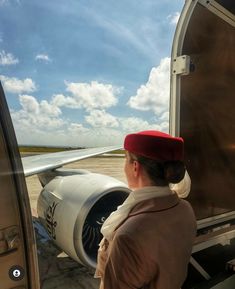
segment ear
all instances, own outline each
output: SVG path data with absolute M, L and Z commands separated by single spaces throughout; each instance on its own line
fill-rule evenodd
M 140 163 L 137 161 L 133 161 L 133 172 L 135 177 L 138 177 L 140 173 L 141 167 Z

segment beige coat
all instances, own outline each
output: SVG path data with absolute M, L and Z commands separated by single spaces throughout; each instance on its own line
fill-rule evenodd
M 188 264 L 196 231 L 196 222 L 194 214 L 190 204 L 186 201 L 178 198 L 176 194 L 160 197 L 140 202 L 134 207 L 129 214 L 128 218 L 120 225 L 114 233 L 109 243 L 106 239 L 103 245 L 103 250 L 99 250 L 98 257 L 98 266 L 101 276 L 101 280 L 100 289 L 133 289 L 137 288 L 152 289 L 179 289 L 186 278 Z

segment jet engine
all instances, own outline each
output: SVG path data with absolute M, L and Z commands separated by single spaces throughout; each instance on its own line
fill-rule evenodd
M 124 202 L 130 192 L 129 188 L 125 184 L 114 178 L 104 175 L 93 173 L 87 171 L 59 169 L 53 172 L 53 179 L 49 173 L 51 179 L 44 187 L 39 197 L 37 208 L 39 218 L 42 223 L 57 246 L 59 247 L 72 258 L 80 263 L 95 269 L 98 246 L 102 236 L 100 232 L 100 228 L 105 220 L 118 206 Z M 40 179 L 44 183 L 47 175 L 42 175 Z

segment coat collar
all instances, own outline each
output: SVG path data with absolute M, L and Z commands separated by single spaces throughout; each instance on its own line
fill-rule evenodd
M 158 197 L 151 199 L 142 201 L 139 203 L 134 207 L 132 209 L 129 214 L 129 217 L 132 216 L 143 213 L 148 212 L 155 212 L 159 211 L 166 210 L 177 205 L 178 204 L 180 199 L 176 193 L 172 193 L 174 194 L 163 196 Z

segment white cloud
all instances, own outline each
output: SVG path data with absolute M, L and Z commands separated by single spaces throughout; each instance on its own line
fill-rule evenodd
M 59 106 L 63 106 L 71 108 L 84 108 L 88 111 L 92 109 L 103 109 L 108 108 L 117 104 L 118 100 L 117 99 L 117 95 L 121 92 L 121 88 L 114 87 L 110 84 L 106 84 L 100 83 L 96 81 L 92 81 L 91 83 L 72 83 L 66 82 L 67 88 L 66 90 L 72 95 L 70 96 L 65 96 L 61 94 L 55 95 L 52 100 L 53 103 Z
M 60 108 L 57 108 L 59 107 L 53 105 L 53 104 L 48 103 L 46 100 L 42 100 L 40 104 L 40 111 L 44 112 L 42 113 L 48 115 L 51 117 L 55 117 L 59 116 L 62 112 L 61 112 Z
M 41 61 L 50 62 L 51 60 L 49 56 L 45 54 L 38 54 L 37 56 L 36 54 L 35 60 Z
M 31 78 L 27 78 L 23 80 L 18 79 L 13 77 L 14 78 L 10 78 L 3 75 L 0 75 L 0 80 L 2 81 L 4 89 L 8 92 L 13 93 L 19 93 L 17 94 L 24 93 L 28 93 L 36 91 L 36 86 L 34 82 Z
M 24 111 L 28 113 L 38 114 L 39 112 L 39 104 L 37 100 L 32 96 L 28 95 L 20 95 L 19 97 L 20 103 Z
M 63 126 L 65 122 L 60 118 L 61 112 L 59 108 L 52 105 L 45 100 L 38 102 L 36 98 L 32 96 L 28 95 L 20 95 L 19 98 L 21 107 L 23 107 L 18 111 L 12 111 L 11 115 L 14 123 L 17 128 L 17 131 L 22 132 L 26 132 L 26 136 L 33 131 L 49 131 L 55 129 L 59 129 Z
M 86 128 L 81 124 L 79 123 L 71 123 L 68 128 L 68 132 L 71 133 L 73 134 L 71 135 L 77 134 L 78 132 L 78 134 L 82 133 L 87 132 L 90 130 Z
M 19 63 L 19 60 L 12 55 L 11 53 L 7 53 L 3 50 L 1 51 L 0 52 L 0 65 L 4 66 L 9 65 L 11 65 Z
M 11 110 L 11 114 L 17 135 L 18 142 L 21 143 L 51 145 L 56 144 L 61 145 L 86 147 L 112 145 L 122 144 L 125 134 L 148 129 L 154 129 L 168 132 L 168 115 L 170 114 L 165 111 L 155 118 L 155 123 L 136 117 L 121 117 L 115 116 L 109 113 L 103 108 L 92 108 L 99 106 L 107 106 L 101 97 L 102 93 L 106 93 L 107 97 L 108 106 L 117 102 L 112 85 L 106 85 L 95 82 L 90 83 L 82 84 L 77 83 L 73 84 L 67 84 L 67 90 L 72 94 L 68 97 L 61 94 L 54 95 L 51 100 L 37 100 L 34 96 L 26 94 L 21 94 L 19 98 L 21 109 L 17 111 Z M 80 108 L 85 108 L 86 112 L 84 116 L 84 123 L 77 123 L 72 121 L 61 112 L 61 107 Z M 87 95 L 91 97 L 89 101 L 85 99 Z M 98 92 L 95 95 L 94 91 Z
M 158 119 L 160 119 L 158 120 L 169 122 L 169 111 L 164 112 Z
M 151 129 L 160 130 L 160 126 L 157 124 L 151 124 L 147 121 L 140 118 L 134 117 L 129 117 L 127 118 L 120 118 L 120 121 L 122 129 L 125 133 L 136 132 L 144 130 Z
M 59 107 L 66 107 L 74 109 L 79 108 L 81 108 L 81 104 L 77 102 L 75 98 L 69 96 L 65 96 L 62 94 L 57 94 L 53 96 L 52 100 L 52 104 L 53 104 Z
M 45 100 L 43 100 L 40 102 L 38 102 L 36 98 L 32 96 L 28 95 L 20 95 L 19 99 L 22 107 L 25 112 L 30 113 L 39 114 L 43 116 L 44 115 L 46 115 L 50 117 L 56 117 L 60 115 L 62 113 L 60 109 L 57 107 L 49 103 Z
M 119 124 L 116 117 L 108 113 L 103 110 L 92 110 L 90 113 L 90 115 L 86 116 L 85 117 L 86 122 L 92 126 L 92 127 L 96 127 L 98 128 L 103 127 L 107 127 L 114 128 L 119 126 Z
M 139 110 L 146 111 L 150 111 L 151 109 L 154 113 L 158 115 L 164 112 L 169 110 L 170 83 L 170 58 L 166 58 L 162 59 L 159 66 L 152 68 L 150 73 L 149 78 L 146 84 L 141 86 L 137 91 L 136 95 L 131 97 L 128 102 L 128 105 L 132 108 Z
M 75 145 L 85 147 L 87 146 L 92 147 L 98 146 L 117 145 L 122 145 L 123 141 L 123 137 L 124 137 L 122 133 L 116 129 L 110 128 L 102 128 L 102 127 L 98 129 L 96 128 L 89 128 L 91 129 L 84 128 L 77 131 L 71 133 L 70 131 L 66 133 L 67 139 L 67 145 L 70 141 L 71 145 Z
M 13 120 L 16 131 L 18 142 L 21 144 L 30 144 L 55 145 L 90 147 L 113 145 L 122 144 L 122 140 L 124 135 L 116 129 L 102 127 L 98 129 L 96 128 L 85 128 L 82 124 L 78 123 L 72 123 L 64 122 L 59 118 L 51 118 L 38 114 L 38 117 L 32 116 L 32 114 L 27 114 L 21 110 L 20 112 L 16 112 L 12 111 Z
M 170 21 L 170 24 L 175 25 L 177 24 L 180 16 L 180 13 L 179 12 L 175 12 L 175 13 L 168 15 L 167 19 Z
M 166 133 L 169 133 L 169 122 L 165 121 L 166 122 L 162 122 L 160 125 L 161 129 L 159 130 Z

